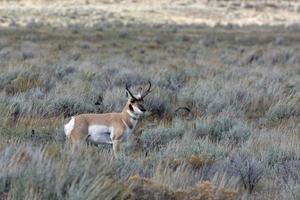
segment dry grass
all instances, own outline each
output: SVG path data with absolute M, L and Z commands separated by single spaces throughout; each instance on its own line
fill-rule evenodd
M 92 5 L 93 1 L 79 1 L 85 6 L 71 5 L 43 5 L 44 1 L 38 6 L 0 3 L 0 170 L 0 198 L 7 199 L 273 199 L 299 199 L 300 106 L 300 73 L 299 26 L 291 23 L 299 19 L 298 2 L 272 1 L 268 5 L 257 1 L 212 1 L 208 3 L 195 1 L 178 1 L 168 4 L 142 1 L 117 3 L 101 1 L 96 7 Z M 70 116 L 82 113 L 96 113 L 120 111 L 126 100 L 124 86 L 129 83 L 135 91 L 149 80 L 153 82 L 153 92 L 145 99 L 149 113 L 142 118 L 134 135 L 123 147 L 123 154 L 119 159 L 111 160 L 111 146 L 104 145 L 73 148 L 65 140 L 62 126 Z M 233 25 L 209 27 L 218 23 L 219 18 L 224 25 L 229 22 Z M 240 23 L 245 25 L 253 22 L 257 25 L 241 27 L 235 26 Z M 268 26 L 268 24 L 283 24 L 287 26 Z M 281 21 L 271 16 L 283 16 Z M 210 26 L 198 24 L 199 20 Z

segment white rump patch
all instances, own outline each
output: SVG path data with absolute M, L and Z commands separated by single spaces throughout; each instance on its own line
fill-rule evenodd
M 69 137 L 70 134 L 74 127 L 75 119 L 73 116 L 70 121 L 66 124 L 65 123 L 64 130 L 64 131 L 67 137 Z
M 106 126 L 102 125 L 92 125 L 90 126 L 89 126 L 88 130 L 89 136 L 90 134 L 89 140 L 96 143 L 105 143 L 112 144 L 112 138 L 111 140 L 113 133 L 113 127 Z

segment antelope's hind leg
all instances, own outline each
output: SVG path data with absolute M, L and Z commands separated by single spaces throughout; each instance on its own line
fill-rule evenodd
M 76 129 L 72 130 L 71 135 L 70 133 L 69 139 L 72 145 L 77 145 L 86 144 L 89 139 L 89 134 L 88 136 L 87 131 L 81 128 Z

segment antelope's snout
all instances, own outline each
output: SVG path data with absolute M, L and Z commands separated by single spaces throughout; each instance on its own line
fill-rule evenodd
M 139 104 L 138 106 L 139 110 L 143 112 L 143 113 L 147 111 L 146 110 L 143 105 Z

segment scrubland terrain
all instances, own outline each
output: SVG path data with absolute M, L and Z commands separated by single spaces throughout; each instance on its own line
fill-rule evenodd
M 35 5 L 22 1 L 1 1 L 0 8 L 0 199 L 7 199 L 197 199 L 300 199 L 300 26 L 294 22 L 299 18 L 299 3 L 295 1 L 188 1 L 160 1 L 127 1 L 113 2 L 75 1 L 77 6 L 68 1 L 56 2 L 38 1 Z M 145 86 L 149 79 L 153 85 L 153 91 L 145 100 L 149 111 L 140 121 L 137 129 L 129 142 L 123 145 L 123 152 L 119 159 L 113 160 L 110 145 L 88 146 L 74 148 L 67 143 L 63 131 L 63 124 L 73 115 L 84 113 L 96 113 L 121 111 L 126 101 L 125 85 L 129 84 L 134 92 L 141 86 Z

